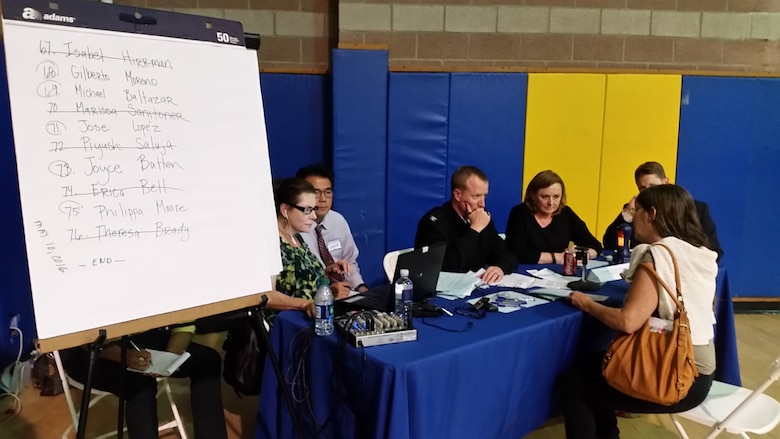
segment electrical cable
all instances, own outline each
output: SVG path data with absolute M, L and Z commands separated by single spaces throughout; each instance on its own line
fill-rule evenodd
M 470 321 L 466 322 L 466 326 L 462 328 L 458 329 L 447 328 L 427 321 L 427 318 L 422 318 L 423 324 L 429 326 L 448 332 L 465 332 L 473 327 L 473 322 Z
M 475 319 L 481 319 L 485 318 L 486 314 L 485 309 L 477 309 L 460 307 L 456 307 L 455 312 L 460 315 L 466 316 Z
M 312 390 L 307 381 L 308 374 L 307 369 L 307 363 L 314 331 L 310 328 L 304 328 L 294 336 L 289 345 L 289 353 L 291 360 L 285 375 L 286 384 L 290 386 L 292 396 L 295 403 L 304 405 L 311 419 L 311 422 L 304 422 L 303 427 L 307 429 L 307 437 L 314 438 L 323 435 L 322 428 L 318 422 L 312 404 Z M 326 435 L 325 439 L 330 439 Z
M 367 357 L 365 347 L 362 340 L 358 340 L 358 345 L 361 350 L 363 363 L 362 362 L 361 379 L 358 392 L 359 395 L 365 395 L 365 389 L 367 362 Z M 359 424 L 356 419 L 355 426 L 356 432 L 355 430 L 356 437 L 359 437 L 360 428 L 361 424 Z M 367 419 L 367 417 L 361 415 L 360 419 Z M 368 407 L 367 403 L 364 407 Z
M 344 361 L 343 357 L 347 343 L 346 337 L 340 337 L 333 358 L 333 371 L 331 383 L 333 394 L 337 395 L 338 399 L 346 406 L 352 415 L 353 421 L 357 426 L 357 419 L 355 415 L 355 409 L 349 401 L 347 393 L 347 387 L 344 381 Z M 334 420 L 338 410 L 338 404 L 331 405 L 324 422 L 321 425 L 316 418 L 310 399 L 308 409 L 316 428 L 316 432 L 313 437 L 318 437 L 323 436 L 327 439 L 331 439 L 325 429 Z M 360 312 L 352 315 L 347 323 L 345 323 L 345 328 L 351 328 L 357 321 L 357 315 L 364 313 Z M 364 361 L 365 363 L 365 351 L 363 351 Z
M 21 391 L 23 376 L 23 363 L 20 361 L 23 349 L 23 332 L 17 327 L 12 326 L 9 330 L 16 331 L 19 335 L 19 351 L 13 367 L 11 383 L 12 388 L 9 393 L 0 394 L 0 400 L 6 397 L 11 397 L 14 401 L 13 406 L 5 410 L 4 414 L 9 416 L 0 419 L 0 425 L 7 423 L 20 414 L 22 410 L 22 402 L 18 395 Z
M 289 347 L 289 353 L 291 360 L 285 375 L 285 381 L 290 386 L 292 397 L 296 403 L 302 403 L 309 398 L 310 393 L 310 389 L 306 381 L 306 364 L 305 359 L 309 349 L 313 330 L 306 328 L 298 332 L 291 341 Z M 303 340 L 298 340 L 300 336 Z

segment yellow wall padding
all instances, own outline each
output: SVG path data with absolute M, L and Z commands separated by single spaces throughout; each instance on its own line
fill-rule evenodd
M 568 204 L 586 223 L 592 232 L 596 232 L 596 224 L 599 189 L 599 171 L 601 164 L 602 130 L 606 81 L 606 74 L 529 74 L 523 178 L 523 195 L 528 183 L 539 171 L 550 169 L 559 174 L 565 182 Z
M 604 111 L 603 138 L 597 220 L 596 225 L 597 238 L 601 239 L 606 228 L 617 216 L 626 202 L 637 193 L 634 177 L 636 166 L 647 161 L 656 161 L 662 164 L 670 181 L 674 181 L 677 152 L 681 86 L 681 75 L 609 74 L 606 80 L 606 102 Z

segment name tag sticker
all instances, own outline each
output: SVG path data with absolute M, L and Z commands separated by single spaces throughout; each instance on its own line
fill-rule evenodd
M 341 239 L 335 239 L 327 242 L 327 247 L 330 252 L 334 251 L 335 250 L 341 249 L 342 247 L 340 240 Z

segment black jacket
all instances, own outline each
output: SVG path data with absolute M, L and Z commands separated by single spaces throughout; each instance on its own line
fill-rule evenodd
M 476 271 L 486 266 L 499 266 L 505 274 L 514 272 L 518 264 L 517 260 L 508 250 L 504 241 L 498 234 L 492 219 L 487 227 L 479 233 L 470 228 L 469 224 L 456 212 L 449 200 L 441 206 L 431 209 L 419 220 L 415 241 L 415 248 L 443 242 L 447 244 L 442 270 L 448 272 L 459 272 Z
M 521 264 L 537 264 L 542 252 L 564 252 L 571 241 L 576 245 L 591 248 L 600 253 L 602 249 L 601 244 L 596 237 L 592 235 L 584 221 L 568 206 L 564 206 L 559 214 L 554 215 L 550 224 L 543 228 L 539 225 L 530 209 L 524 202 L 512 208 L 509 215 L 506 232 L 506 242 L 508 247 L 518 259 Z

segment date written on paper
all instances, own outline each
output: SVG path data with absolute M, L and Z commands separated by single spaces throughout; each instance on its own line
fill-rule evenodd
M 42 221 L 35 221 L 35 226 L 38 233 L 39 238 L 41 238 L 45 241 L 50 241 L 44 243 L 44 246 L 46 253 L 51 259 L 58 271 L 62 273 L 66 272 L 68 268 L 64 262 L 62 257 L 57 254 L 57 250 L 55 244 L 49 240 L 49 233 L 44 227 Z

